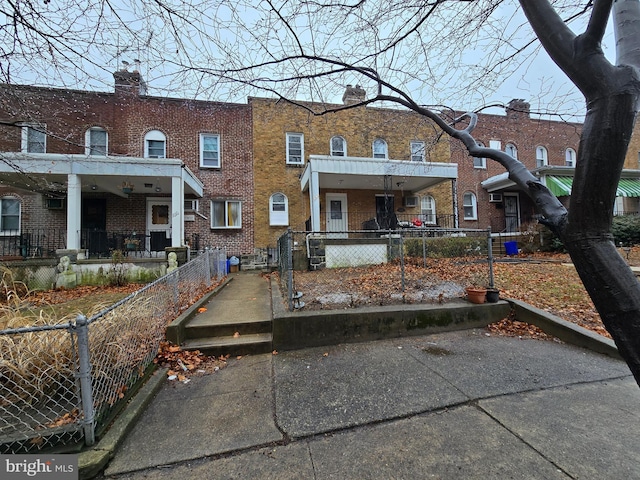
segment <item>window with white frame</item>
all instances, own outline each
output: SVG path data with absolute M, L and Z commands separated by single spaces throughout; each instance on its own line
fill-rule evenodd
M 294 165 L 302 165 L 304 160 L 304 135 L 299 133 L 286 133 L 286 163 Z
M 473 164 L 474 168 L 481 169 L 487 168 L 486 167 L 486 158 L 484 157 L 473 157 Z M 484 147 L 485 145 L 481 142 L 477 142 L 478 147 Z
M 517 149 L 515 145 L 511 143 L 507 143 L 505 146 L 505 152 L 513 158 L 516 159 L 518 158 L 517 153 Z
M 542 167 L 548 165 L 548 161 L 547 150 L 545 147 L 541 146 L 537 146 L 536 149 L 536 167 Z
M 341 136 L 335 136 L 331 138 L 331 156 L 346 156 L 346 143 L 345 139 Z
M 211 229 L 240 229 L 242 225 L 242 216 L 241 201 L 237 200 L 211 200 Z
M 570 167 L 575 167 L 576 161 L 576 154 L 575 150 L 571 148 L 567 148 L 565 151 L 565 166 Z
M 282 193 L 274 193 L 270 198 L 269 202 L 270 220 L 270 225 L 275 226 L 285 226 L 289 225 L 288 206 L 288 197 Z
M 411 161 L 418 162 L 425 162 L 425 143 L 421 141 L 414 141 L 410 143 L 411 153 Z
M 200 167 L 211 168 L 221 168 L 220 136 L 216 134 L 200 134 Z
M 145 136 L 145 144 L 144 146 L 145 150 L 144 154 L 145 158 L 166 158 L 166 136 L 161 131 L 157 130 L 153 130 L 148 132 Z
M 88 129 L 85 135 L 85 154 L 89 155 L 102 156 L 107 155 L 108 150 L 108 146 L 107 142 L 108 138 L 106 130 L 99 127 L 93 127 Z
M 46 125 L 41 125 L 31 124 L 22 126 L 21 151 L 27 153 L 46 153 Z
M 376 138 L 373 143 L 373 158 L 385 159 L 388 158 L 388 149 L 386 141 L 380 138 Z
M 422 219 L 425 224 L 436 224 L 436 216 L 435 201 L 433 197 L 429 195 L 421 197 L 421 213 Z
M 463 204 L 464 220 L 477 220 L 477 202 L 476 195 L 472 192 L 466 192 L 463 196 Z
M 0 234 L 14 234 L 20 231 L 20 227 L 21 204 L 20 200 L 14 197 L 2 197 L 0 200 Z

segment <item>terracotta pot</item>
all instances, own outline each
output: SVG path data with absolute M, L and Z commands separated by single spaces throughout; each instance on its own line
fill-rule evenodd
M 467 299 L 472 303 L 481 304 L 485 303 L 487 290 L 486 288 L 476 287 L 467 287 L 465 290 L 467 294 Z

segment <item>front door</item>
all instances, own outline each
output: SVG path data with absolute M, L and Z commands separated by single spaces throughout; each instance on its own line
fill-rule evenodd
M 164 248 L 171 245 L 171 224 L 170 219 L 171 203 L 170 199 L 149 199 L 147 202 L 147 230 L 149 233 L 148 237 L 149 245 L 147 245 L 149 251 L 154 252 L 164 252 Z
M 347 195 L 342 193 L 326 193 L 326 232 L 341 232 L 330 236 L 334 238 L 346 238 L 347 236 L 348 225 L 347 202 Z
M 81 213 L 81 242 L 82 248 L 87 249 L 91 257 L 100 256 L 107 256 L 109 252 L 108 235 L 106 231 L 106 199 L 102 198 L 86 198 L 82 200 Z
M 519 207 L 519 201 L 518 194 L 504 194 L 504 207 L 506 230 L 508 232 L 518 232 L 520 224 Z

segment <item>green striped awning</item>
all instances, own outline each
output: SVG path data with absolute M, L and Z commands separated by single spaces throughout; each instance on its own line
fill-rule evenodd
M 553 194 L 557 196 L 567 196 L 571 194 L 571 192 L 573 177 L 567 176 L 546 176 L 546 185 Z M 640 179 L 620 179 L 616 194 L 617 197 L 640 197 Z
M 571 192 L 573 177 L 565 176 L 546 176 L 546 185 L 553 194 L 557 196 L 569 196 Z

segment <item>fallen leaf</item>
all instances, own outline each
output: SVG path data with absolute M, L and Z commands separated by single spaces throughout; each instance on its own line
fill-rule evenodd
M 202 313 L 207 311 L 207 308 L 203 307 L 202 307 L 198 309 L 198 313 Z

